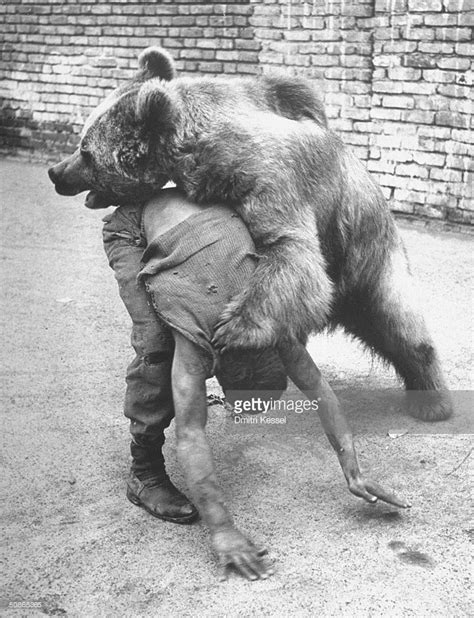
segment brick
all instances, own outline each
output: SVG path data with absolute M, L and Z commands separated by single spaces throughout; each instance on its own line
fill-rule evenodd
M 404 189 L 400 189 L 396 188 L 394 192 L 394 199 L 401 202 L 415 203 L 420 204 L 424 204 L 425 202 L 426 196 L 424 192 L 413 191 L 409 191 Z
M 430 28 L 414 28 L 405 30 L 404 34 L 404 38 L 408 40 L 431 41 L 435 38 L 435 32 Z
M 472 12 L 463 14 L 461 20 L 462 18 L 462 25 L 465 26 L 474 26 L 474 11 Z M 457 20 L 457 15 L 456 15 L 451 16 Z
M 330 122 L 330 125 L 332 129 L 340 132 L 351 131 L 353 130 L 353 123 L 349 120 L 348 119 L 336 118 Z
M 214 39 L 215 40 L 205 39 L 200 39 L 202 40 L 197 40 L 196 45 L 199 48 L 218 49 L 219 47 L 219 41 Z
M 234 50 L 232 51 L 225 51 L 217 50 L 215 56 L 217 60 L 220 60 L 229 61 L 236 60 L 235 61 L 239 59 L 239 57 L 246 53 L 250 53 L 248 52 L 239 52 Z M 254 53 L 250 52 L 252 55 L 252 59 L 255 59 Z
M 290 30 L 284 32 L 284 38 L 289 41 L 309 41 L 311 38 L 311 34 L 309 31 L 301 30 Z
M 454 141 L 451 141 L 446 143 L 446 152 L 450 154 L 458 155 L 462 156 L 463 155 L 469 155 L 470 157 L 474 157 L 474 148 L 472 145 Z
M 453 209 L 448 211 L 447 216 L 448 221 L 453 221 L 451 222 L 472 225 L 473 221 L 473 217 L 471 213 L 462 211 L 462 210 Z M 463 208 L 465 207 L 463 203 L 460 207 Z
M 252 51 L 258 51 L 261 49 L 262 45 L 259 41 L 247 40 L 238 40 L 238 39 L 233 42 L 234 44 L 236 49 L 240 49 Z
M 402 35 L 405 35 L 406 31 L 414 27 L 424 25 L 424 15 L 404 12 L 404 14 L 394 14 L 390 15 L 390 21 L 391 25 L 396 26 L 403 26 Z
M 259 74 L 261 69 L 257 66 L 252 64 L 243 64 L 237 63 L 237 70 L 239 73 L 250 74 Z
M 223 66 L 221 62 L 199 62 L 198 66 L 199 70 L 203 72 L 220 73 L 223 71 Z
M 473 171 L 473 161 L 471 157 L 464 157 L 452 155 L 448 155 L 446 159 L 446 166 L 450 168 L 457 169 L 463 171 Z
M 443 110 L 449 110 L 449 100 L 445 97 L 437 95 L 431 96 L 418 96 L 416 100 L 417 109 L 438 111 Z
M 411 111 L 402 112 L 401 119 L 406 122 L 412 122 L 422 124 L 432 124 L 435 116 L 434 112 L 427 111 L 413 110 L 409 110 Z
M 371 105 L 371 96 L 367 94 L 364 95 L 356 94 L 351 98 L 353 98 L 353 102 L 356 107 L 370 107 Z
M 424 17 L 424 21 L 425 25 L 430 26 L 444 26 L 442 27 L 450 26 L 454 26 L 458 25 L 458 17 L 455 15 L 444 13 L 438 13 L 440 14 L 427 15 Z
M 397 28 L 388 27 L 386 28 L 376 28 L 374 32 L 374 36 L 375 40 L 385 40 L 392 41 L 400 38 L 400 30 Z
M 428 69 L 423 69 L 423 79 L 429 82 L 436 82 L 437 84 L 442 83 L 451 83 L 455 81 L 455 76 L 450 72 L 436 69 L 432 70 Z
M 444 193 L 440 194 L 441 193 L 428 193 L 426 196 L 426 200 L 427 204 L 434 206 L 448 207 L 456 205 L 456 200 L 449 196 Z
M 390 162 L 382 160 L 369 160 L 367 163 L 367 167 L 370 171 L 374 172 L 389 173 L 391 174 L 395 172 L 395 163 Z
M 431 43 L 427 42 L 420 42 L 418 46 L 419 51 L 423 53 L 440 54 L 452 54 L 454 51 L 454 46 L 452 43 L 436 42 Z
M 363 83 L 355 81 L 349 81 L 341 83 L 341 91 L 346 93 L 359 94 L 365 94 L 369 93 L 371 89 L 370 84 L 367 83 Z
M 373 63 L 375 67 L 386 67 L 399 66 L 401 63 L 401 58 L 397 56 L 393 55 L 385 55 L 381 54 L 373 57 Z
M 415 104 L 413 97 L 401 96 L 384 96 L 382 100 L 382 106 L 390 108 L 398 108 L 402 109 L 413 108 Z
M 313 65 L 318 67 L 331 66 L 337 65 L 339 58 L 331 55 L 318 55 L 312 54 L 310 61 Z
M 453 58 L 441 58 L 437 60 L 437 66 L 441 69 L 450 69 L 458 71 L 464 71 L 469 69 L 471 64 L 469 59 L 467 58 L 451 57 Z
M 397 162 L 408 163 L 413 160 L 413 153 L 406 150 L 395 150 L 391 149 L 384 153 L 384 158 L 390 161 Z
M 432 13 L 435 12 L 439 12 L 443 9 L 441 0 L 408 0 L 408 10 L 415 12 L 428 12 Z
M 398 81 L 416 81 L 420 79 L 422 74 L 421 70 L 412 68 L 395 67 L 388 70 L 388 74 L 389 78 Z
M 388 13 L 392 14 L 401 12 L 402 13 L 406 12 L 407 8 L 407 0 L 375 0 L 375 12 Z
M 374 92 L 389 93 L 398 94 L 396 93 L 401 93 L 404 91 L 403 84 L 400 82 L 380 81 L 376 81 L 372 83 L 372 88 Z
M 450 12 L 457 12 L 461 11 L 466 10 L 469 5 L 469 3 L 464 0 L 443 0 L 443 3 L 445 11 Z
M 414 54 L 407 55 L 403 57 L 403 65 L 407 67 L 422 68 L 433 68 L 437 67 L 437 58 L 426 54 L 420 53 L 412 53 Z
M 455 28 L 436 28 L 435 34 L 437 39 L 444 41 L 446 40 L 461 41 L 467 41 L 471 39 L 471 28 L 461 28 L 457 27 Z
M 354 98 L 350 95 L 338 93 L 327 93 L 324 98 L 325 104 L 332 105 L 336 105 L 342 107 L 346 107 L 354 105 Z
M 355 120 L 369 120 L 369 109 L 359 108 L 354 108 L 348 107 L 350 108 L 341 108 L 341 118 L 349 118 Z
M 426 205 L 417 205 L 414 212 L 417 215 L 427 217 L 434 219 L 438 219 L 443 220 L 445 217 L 445 209 L 440 207 L 434 208 L 430 206 Z
M 450 97 L 463 97 L 467 98 L 470 94 L 471 88 L 467 86 L 457 85 L 447 85 L 443 84 L 438 86 L 438 92 L 443 95 Z
M 462 56 L 466 55 L 472 57 L 474 54 L 474 44 L 470 43 L 458 43 L 455 45 L 455 49 L 456 53 Z
M 391 200 L 390 203 L 390 209 L 394 212 L 400 212 L 409 214 L 413 214 L 414 212 L 414 205 L 410 203 L 406 202 L 401 202 L 393 200 Z
M 469 128 L 469 124 L 470 116 L 455 112 L 440 111 L 436 113 L 435 121 L 437 125 L 445 125 L 453 127 L 462 128 Z
M 401 120 L 401 111 L 397 109 L 371 108 L 370 113 L 370 117 L 375 119 L 388 120 Z
M 369 142 L 369 135 L 362 135 L 358 133 L 351 133 L 353 134 L 349 134 L 345 135 L 344 139 L 346 143 L 354 145 L 360 145 L 367 146 Z
M 474 144 L 474 131 L 458 129 L 453 129 L 451 135 L 453 140 L 455 140 L 466 143 L 470 144 Z
M 366 70 L 358 70 L 348 69 L 341 67 L 334 67 L 325 70 L 324 75 L 327 79 L 359 80 L 360 81 L 369 81 L 370 77 L 370 71 Z
M 450 99 L 448 105 L 449 103 L 449 110 L 455 112 L 460 112 L 469 115 L 471 115 L 474 110 L 474 106 L 472 101 L 467 99 Z
M 345 56 L 343 64 L 346 67 L 350 68 L 354 67 L 363 68 L 369 68 L 372 64 L 370 59 L 365 57 L 358 56 L 352 55 L 348 55 L 350 56 Z M 341 62 L 342 64 L 342 57 Z
M 284 57 L 283 54 L 279 53 L 271 52 L 261 52 L 259 55 L 259 59 L 260 63 L 281 64 L 283 64 Z
M 451 170 L 443 168 L 442 169 L 433 167 L 430 171 L 430 178 L 432 179 L 441 180 L 445 182 L 462 182 L 463 175 L 461 171 L 455 170 Z

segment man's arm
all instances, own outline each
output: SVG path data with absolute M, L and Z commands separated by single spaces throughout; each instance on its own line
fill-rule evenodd
M 317 399 L 319 403 L 318 412 L 323 428 L 333 448 L 336 452 L 350 491 L 355 495 L 373 504 L 379 499 L 400 508 L 407 508 L 411 506 L 408 502 L 399 498 L 394 494 L 385 490 L 377 483 L 365 477 L 360 470 L 358 463 L 351 431 L 334 392 L 319 370 L 304 346 L 298 342 L 283 343 L 279 348 L 280 356 L 290 378 L 301 391 L 311 400 Z

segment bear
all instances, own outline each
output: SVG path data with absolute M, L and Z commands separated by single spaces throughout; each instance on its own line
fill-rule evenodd
M 113 92 L 91 115 L 85 124 L 78 151 L 48 171 L 58 193 L 71 196 L 87 190 L 86 207 L 100 208 L 138 198 L 147 199 L 170 180 L 192 200 L 200 204 L 226 203 L 232 206 L 246 223 L 258 250 L 259 262 L 247 289 L 228 304 L 215 331 L 215 345 L 221 349 L 270 347 L 283 338 L 306 343 L 309 334 L 340 326 L 393 366 L 407 388 L 409 413 L 425 421 L 440 421 L 452 415 L 452 405 L 436 350 L 414 298 L 407 257 L 393 217 L 381 191 L 362 164 L 328 126 L 323 107 L 312 83 L 302 78 L 264 75 L 256 78 L 222 77 L 178 77 L 170 54 L 154 46 L 141 53 L 136 77 Z

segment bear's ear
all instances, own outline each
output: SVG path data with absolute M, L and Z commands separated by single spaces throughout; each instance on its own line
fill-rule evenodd
M 178 114 L 178 108 L 170 92 L 166 89 L 159 79 L 154 79 L 146 82 L 141 86 L 137 96 L 136 111 L 136 116 L 139 123 L 143 126 L 145 130 L 160 131 L 172 129 L 175 125 Z
M 169 81 L 176 77 L 176 72 L 173 59 L 169 53 L 158 47 L 150 47 L 141 52 L 138 58 L 138 62 L 141 75 L 145 80 L 154 78 L 158 78 Z

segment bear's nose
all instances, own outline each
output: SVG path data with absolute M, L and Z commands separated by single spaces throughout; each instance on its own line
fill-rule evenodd
M 56 172 L 55 171 L 54 167 L 51 167 L 48 171 L 48 175 L 51 181 L 55 184 L 56 184 L 58 177 Z

